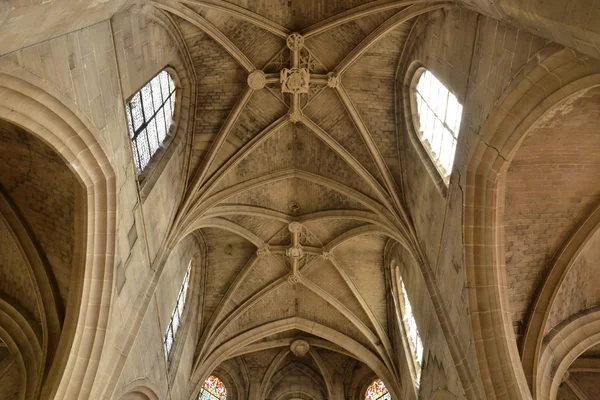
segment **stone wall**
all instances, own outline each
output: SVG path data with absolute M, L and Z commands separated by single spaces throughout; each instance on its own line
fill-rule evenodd
M 62 0 L 8 8 L 0 3 L 0 72 L 38 86 L 90 122 L 116 176 L 118 218 L 115 255 L 115 280 L 107 332 L 105 349 L 90 398 L 119 398 L 141 384 L 153 390 L 159 398 L 186 399 L 198 332 L 208 322 L 237 267 L 231 268 L 233 257 L 248 258 L 256 249 L 234 234 L 206 228 L 207 250 L 198 238 L 189 236 L 177 243 L 165 243 L 186 185 L 188 162 L 196 167 L 246 84 L 246 74 L 217 43 L 188 22 L 178 21 L 185 39 L 191 43 L 192 58 L 165 18 L 147 6 L 135 6 L 106 19 L 129 4 L 124 1 L 107 1 L 69 9 Z M 498 100 L 528 60 L 544 58 L 550 41 L 460 7 L 450 7 L 424 16 L 389 33 L 347 72 L 344 83 L 352 100 L 358 105 L 383 157 L 400 184 L 438 294 L 434 300 L 417 263 L 405 250 L 397 248 L 392 255 L 407 286 L 425 349 L 420 394 L 425 399 L 444 389 L 458 398 L 465 398 L 466 385 L 475 385 L 474 394 L 483 392 L 471 326 L 463 244 L 463 211 L 466 166 L 474 143 Z M 416 61 L 429 69 L 459 98 L 464 108 L 456 158 L 449 187 L 441 187 L 409 137 L 410 124 L 402 118 L 402 95 Z M 3 177 L 2 185 L 17 188 L 23 178 L 31 185 L 45 186 L 28 199 L 18 199 L 35 217 L 31 224 L 43 223 L 45 216 L 61 217 L 57 231 L 40 226 L 34 228 L 58 279 L 59 292 L 65 301 L 73 284 L 69 268 L 74 256 L 70 244 L 74 232 L 69 222 L 77 218 L 74 185 L 66 167 L 34 143 L 20 144 L 19 152 L 26 148 L 32 153 L 21 159 L 16 150 L 9 164 L 12 174 L 30 158 L 33 165 L 42 158 L 50 165 L 38 175 Z M 199 107 L 195 109 L 193 92 L 183 92 L 174 139 L 151 166 L 156 173 L 140 183 L 133 164 L 124 108 L 127 99 L 164 67 L 171 67 L 183 87 L 192 87 L 192 74 L 199 75 Z M 188 312 L 189 322 L 201 313 L 198 324 L 187 324 L 178 339 L 172 370 L 168 370 L 163 353 L 163 338 L 188 262 L 193 259 L 195 268 L 204 267 L 197 253 L 213 251 L 210 276 L 197 278 L 198 285 L 208 283 L 202 306 L 191 302 Z M 588 19 L 571 5 L 561 1 L 544 11 L 540 19 L 558 21 L 586 32 L 595 30 L 597 10 L 591 8 Z M 593 55 L 599 44 L 577 40 L 581 32 L 568 28 L 570 39 L 543 29 L 540 34 Z M 532 29 L 510 5 L 497 10 L 482 0 L 464 1 L 474 7 L 504 20 L 515 18 L 527 29 Z M 342 108 L 330 105 L 323 120 L 333 132 L 353 129 Z M 206 16 L 249 52 L 253 44 L 242 41 L 242 27 L 208 12 Z M 381 324 L 392 335 L 394 325 L 385 320 L 385 295 L 367 286 Z M 277 292 L 269 301 L 268 321 L 278 319 L 292 310 Z M 350 30 L 350 25 L 330 32 L 332 39 L 354 37 L 348 49 L 360 43 L 368 33 Z M 234 132 L 256 132 L 271 116 L 252 120 Z M 290 21 L 290 15 L 257 5 L 256 9 L 283 23 Z M 39 19 L 44 37 L 14 27 Z M 378 254 L 371 255 L 378 263 L 385 240 L 360 240 Z M 465 363 L 474 381 L 461 382 L 456 364 Z M 49 235 L 59 236 L 64 248 L 50 248 L 45 245 Z M 341 331 L 347 328 L 333 314 L 322 317 Z M 193 154 L 187 134 L 193 125 L 198 130 Z M 318 21 L 310 7 L 298 7 L 310 22 Z M 273 392 L 282 392 L 295 383 L 283 378 Z M 402 372 L 404 395 L 411 398 L 408 374 Z M 247 330 L 255 321 L 241 319 L 236 325 L 240 332 Z M 240 378 L 238 397 L 250 391 L 247 380 Z M 308 212 L 315 194 L 305 189 L 306 205 L 302 212 Z M 365 369 L 343 377 L 371 379 Z M 342 55 L 331 52 L 324 63 L 334 65 Z M 327 43 L 312 39 L 316 49 L 326 53 Z M 267 57 L 259 52 L 252 54 L 252 61 L 264 63 Z M 350 397 L 359 397 L 364 385 L 356 383 Z M 314 310 L 326 308 L 326 302 L 309 301 Z M 56 191 L 61 201 L 55 204 L 45 193 Z M 340 382 L 342 372 L 331 365 L 335 382 Z M 268 189 L 285 194 L 291 189 L 274 185 Z M 4 265 L 16 261 L 16 250 L 9 253 Z M 31 297 L 20 300 L 35 314 Z M 59 25 L 57 10 L 70 10 Z M 2 245 L 10 246 L 7 232 L 2 232 Z M 316 384 L 310 389 L 320 397 L 323 388 Z M 340 258 L 359 258 L 349 249 Z M 332 102 L 332 93 L 321 96 L 323 103 Z M 257 110 L 263 108 L 261 95 L 256 95 Z M 277 38 L 268 45 L 274 48 L 284 43 Z M 301 138 L 301 128 L 288 129 Z M 558 310 L 561 318 L 574 310 Z M 7 136 L 6 143 L 18 136 L 14 132 Z M 370 29 L 382 22 L 374 17 Z M 384 285 L 380 275 L 374 288 Z M 284 213 L 290 202 L 281 200 Z M 236 180 L 245 177 L 235 169 Z M 304 300 L 312 295 L 299 291 Z M 303 378 L 307 388 L 314 383 Z M 518 285 L 517 277 L 508 284 Z M 268 106 L 274 114 L 280 109 Z M 374 169 L 368 156 L 368 167 Z
M 397 265 L 411 305 L 424 348 L 420 386 L 417 390 L 422 399 L 429 399 L 435 391 L 441 388 L 447 390 L 459 399 L 466 397 L 460 380 L 433 305 L 426 289 L 425 282 L 417 264 L 412 256 L 402 246 L 395 246 L 393 251 L 388 255 L 390 265 Z M 403 375 L 403 388 L 405 397 L 409 397 L 410 387 L 413 383 L 411 376 L 407 371 Z M 400 347 L 397 351 L 404 351 Z
M 501 20 L 540 36 L 560 44 L 596 58 L 600 55 L 600 10 L 595 2 L 571 0 L 505 0 L 501 2 L 496 2 L 488 0 L 461 0 L 464 4 L 471 8 L 496 19 Z
M 72 32 L 0 57 L 0 72 L 19 77 L 40 87 L 89 120 L 98 133 L 98 139 L 106 151 L 116 175 L 118 194 L 118 217 L 114 290 L 105 350 L 96 381 L 96 389 L 113 375 L 116 367 L 115 360 L 125 360 L 130 349 L 123 347 L 122 334 L 131 330 L 138 310 L 134 308 L 135 300 L 141 298 L 151 284 L 154 273 L 152 263 L 164 239 L 180 197 L 171 195 L 182 191 L 186 140 L 180 140 L 164 168 L 163 172 L 141 204 L 132 156 L 124 111 L 125 100 L 136 90 L 166 66 L 181 67 L 183 56 L 164 26 L 137 8 L 131 9 L 109 20 L 105 18 L 114 13 L 115 1 L 103 7 L 110 8 L 102 22 L 79 30 L 73 30 L 77 25 L 61 27 Z M 160 360 L 157 356 L 154 364 L 141 362 L 140 356 L 162 355 L 163 327 L 159 325 L 156 307 L 157 300 L 153 300 L 140 331 L 145 333 L 137 338 L 136 349 L 129 359 L 133 365 L 127 367 L 128 374 L 123 375 L 124 380 L 133 375 L 147 379 L 161 389 L 163 396 L 168 389 L 165 369 L 157 367 Z M 179 289 L 169 287 L 174 293 L 167 293 L 167 289 L 158 290 L 157 296 L 163 296 L 167 308 L 171 308 Z M 188 256 L 185 263 L 172 262 L 167 268 L 187 267 Z M 93 392 L 92 398 L 110 397 L 110 393 Z M 11 43 L 22 43 L 18 40 L 9 38 Z M 190 360 L 186 359 L 181 362 L 189 366 Z M 161 322 L 169 318 L 161 314 Z M 27 39 L 37 41 L 30 34 Z M 92 19 L 99 15 L 87 15 Z M 176 386 L 171 390 L 182 390 Z
M 38 0 L 31 1 L 1 1 L 0 6 L 0 56 L 5 55 L 13 51 L 84 28 L 108 19 L 115 13 L 128 7 L 132 2 L 128 0 L 115 0 L 82 2 L 74 4 L 69 0 L 48 1 Z
M 405 76 L 413 63 L 418 62 L 433 72 L 458 98 L 464 108 L 456 155 L 450 183 L 447 189 L 440 190 L 437 181 L 436 171 L 429 172 L 415 146 L 409 138 L 406 125 L 401 121 L 399 128 L 401 139 L 400 159 L 404 159 L 404 173 L 402 178 L 405 184 L 407 198 L 426 257 L 434 272 L 451 324 L 450 330 L 457 333 L 461 346 L 468 355 L 467 362 L 473 371 L 479 370 L 473 342 L 467 291 L 470 283 L 466 281 L 463 250 L 463 213 L 462 209 L 466 167 L 471 151 L 471 144 L 479 133 L 492 109 L 513 78 L 528 60 L 539 55 L 548 42 L 527 32 L 513 28 L 497 20 L 460 8 L 449 8 L 423 16 L 416 23 L 404 49 L 406 56 L 401 62 L 397 76 L 397 91 L 411 79 Z M 425 379 L 422 391 L 429 392 L 436 388 L 426 388 L 430 383 Z M 412 308 L 420 308 L 423 300 L 418 300 Z M 451 361 L 441 358 L 442 366 Z M 431 345 L 424 340 L 426 348 Z M 400 107 L 406 106 L 400 102 Z
M 160 398 L 182 399 L 187 396 L 189 375 L 192 367 L 192 360 L 196 344 L 197 326 L 194 322 L 197 317 L 197 303 L 196 299 L 198 288 L 191 286 L 188 292 L 184 321 L 178 333 L 173 350 L 174 357 L 168 370 L 163 349 L 164 336 L 177 300 L 180 288 L 189 263 L 194 261 L 192 279 L 198 279 L 198 275 L 203 267 L 199 261 L 202 257 L 197 257 L 201 251 L 194 237 L 189 236 L 178 244 L 170 254 L 152 300 L 144 318 L 143 322 L 126 362 L 115 392 L 117 399 L 138 383 L 143 381 L 145 385 L 152 387 Z

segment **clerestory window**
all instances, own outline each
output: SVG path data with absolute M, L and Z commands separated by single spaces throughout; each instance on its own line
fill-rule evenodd
M 173 79 L 167 71 L 163 70 L 135 94 L 127 104 L 126 109 L 130 136 L 132 143 L 134 161 L 139 175 L 149 163 L 152 157 L 159 149 L 167 137 L 173 118 L 175 102 L 175 87 Z
M 181 325 L 186 298 L 189 286 L 191 267 L 191 261 L 190 261 L 179 292 L 176 304 L 171 316 L 169 324 L 166 331 L 163 344 L 164 346 L 165 357 L 168 365 L 171 359 L 171 355 L 175 341 L 177 333 Z
M 365 393 L 365 400 L 391 400 L 391 396 L 388 392 L 383 382 L 379 379 L 375 379 L 368 387 Z
M 227 396 L 227 389 L 223 382 L 217 377 L 213 376 L 209 376 L 206 380 L 198 398 L 198 400 L 226 400 Z
M 447 186 L 454 161 L 463 108 L 456 97 L 429 71 L 425 70 L 419 77 L 414 93 L 418 117 L 415 121 L 415 126 L 420 140 Z
M 418 388 L 420 385 L 421 369 L 422 365 L 423 351 L 423 346 L 411 305 L 407 295 L 406 289 L 403 281 L 401 277 L 399 277 L 401 294 L 403 299 L 402 320 L 406 334 L 410 342 L 410 349 L 412 354 L 415 367 L 415 383 Z

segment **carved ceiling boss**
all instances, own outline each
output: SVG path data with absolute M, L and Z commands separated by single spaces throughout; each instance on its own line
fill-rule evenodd
M 281 72 L 281 76 L 280 80 L 282 93 L 308 93 L 309 91 L 310 72 L 305 68 L 294 68 L 290 69 L 284 68 Z
M 302 113 L 300 95 L 303 94 L 311 95 L 311 90 L 314 91 L 325 86 L 332 88 L 336 88 L 340 83 L 340 77 L 332 71 L 328 74 L 318 73 L 314 70 L 322 66 L 304 46 L 304 37 L 298 33 L 292 33 L 287 37 L 286 44 L 289 51 L 289 59 L 281 52 L 278 61 L 274 61 L 271 65 L 276 65 L 278 73 L 267 73 L 261 70 L 256 70 L 250 73 L 247 80 L 248 86 L 254 90 L 261 90 L 268 84 L 280 83 L 280 89 L 282 94 L 290 94 L 289 111 L 290 117 L 290 121 L 294 123 L 299 122 L 302 118 Z

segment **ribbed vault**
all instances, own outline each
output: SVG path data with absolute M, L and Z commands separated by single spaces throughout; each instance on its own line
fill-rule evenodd
M 229 2 L 160 0 L 149 3 L 169 15 L 181 30 L 199 78 L 198 96 L 188 190 L 174 227 L 173 242 L 200 229 L 208 247 L 208 258 L 201 327 L 189 398 L 198 392 L 206 376 L 237 357 L 274 348 L 289 352 L 290 331 L 325 346 L 328 351 L 356 361 L 384 380 L 395 398 L 414 383 L 401 381 L 390 333 L 384 251 L 387 240 L 399 241 L 419 261 L 423 257 L 399 187 L 394 86 L 396 70 L 406 38 L 416 17 L 447 5 L 442 2 L 408 1 L 375 1 L 367 4 L 321 1 L 303 2 L 295 14 L 281 13 L 275 3 L 245 4 L 243 8 Z M 320 387 L 322 398 L 341 398 L 345 395 L 328 385 L 324 370 L 292 359 L 275 368 L 272 377 L 285 368 Z M 317 364 L 319 344 L 315 344 L 311 360 Z M 272 335 L 283 335 L 287 338 L 270 343 Z M 276 396 L 286 398 L 293 395 L 282 392 Z

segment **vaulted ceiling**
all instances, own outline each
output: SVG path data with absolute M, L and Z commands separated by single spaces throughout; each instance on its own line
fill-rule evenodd
M 412 223 L 401 197 L 394 92 L 396 71 L 407 35 L 417 17 L 445 5 L 440 2 L 381 2 L 323 1 L 295 2 L 293 8 L 278 1 L 231 3 L 160 0 L 150 4 L 168 13 L 183 33 L 199 82 L 188 194 L 175 225 L 181 236 L 200 229 L 208 251 L 206 284 L 194 384 L 227 360 L 251 357 L 264 360 L 265 371 L 279 352 L 275 371 L 290 368 L 313 382 L 322 382 L 323 398 L 328 398 L 332 380 L 322 375 L 327 368 L 319 365 L 319 352 L 335 352 L 343 358 L 360 360 L 390 385 L 390 391 L 398 393 L 400 380 L 391 345 L 384 259 L 384 250 L 390 238 L 419 253 Z M 288 348 L 296 337 L 307 341 L 312 348 L 309 359 L 293 356 Z

